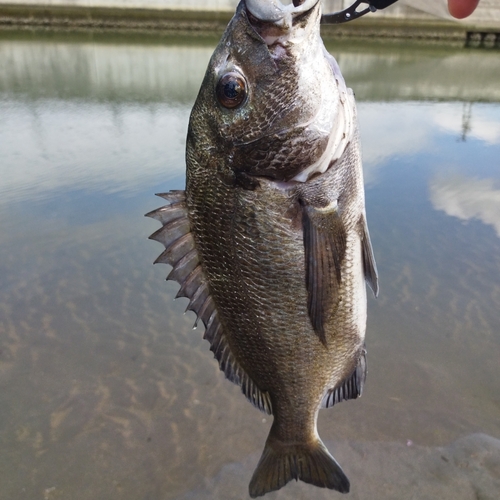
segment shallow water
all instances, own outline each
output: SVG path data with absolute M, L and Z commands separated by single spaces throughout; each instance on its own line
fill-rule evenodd
M 177 286 L 164 282 L 168 267 L 150 265 L 162 248 L 146 238 L 159 226 L 142 215 L 162 204 L 152 193 L 184 188 L 184 145 L 188 116 L 216 39 L 187 40 L 158 36 L 0 32 L 0 499 L 174 499 L 204 489 L 207 499 L 225 487 L 212 479 L 242 463 L 248 480 L 270 427 L 270 418 L 256 411 L 220 373 L 200 329 L 192 331 L 193 315 L 183 315 L 186 300 L 172 301 Z M 348 83 L 356 91 L 364 158 L 368 218 L 381 280 L 381 297 L 369 300 L 367 341 L 369 373 L 363 398 L 320 413 L 319 430 L 325 441 L 358 450 L 357 461 L 379 449 L 409 445 L 435 449 L 477 431 L 500 438 L 500 65 L 498 52 L 396 44 L 331 43 L 328 47 L 338 59 Z M 246 498 L 246 490 L 237 491 L 234 498 Z

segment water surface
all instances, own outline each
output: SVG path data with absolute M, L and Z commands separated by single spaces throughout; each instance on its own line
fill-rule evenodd
M 247 482 L 261 450 L 272 420 L 249 405 L 236 386 L 224 380 L 191 313 L 183 316 L 186 300 L 173 301 L 177 285 L 164 282 L 168 267 L 150 265 L 162 248 L 146 238 L 159 226 L 142 215 L 162 204 L 152 193 L 184 187 L 184 146 L 188 116 L 216 39 L 187 40 L 161 36 L 78 35 L 13 31 L 0 35 L 0 498 L 50 499 L 127 499 L 222 498 L 220 490 L 245 499 L 247 490 L 229 490 L 230 479 L 237 470 Z M 349 471 L 368 469 L 370 457 L 395 454 L 408 444 L 426 452 L 478 431 L 500 439 L 500 69 L 499 52 L 397 44 L 332 43 L 328 44 L 357 96 L 364 160 L 368 217 L 381 280 L 381 297 L 369 300 L 367 341 L 369 374 L 363 398 L 320 413 L 319 430 L 351 477 L 353 498 L 361 498 L 361 484 L 383 486 L 379 474 L 352 477 Z M 450 481 L 451 499 L 467 490 Z M 356 460 L 349 458 L 349 449 L 357 450 Z M 327 498 L 342 497 L 329 491 Z

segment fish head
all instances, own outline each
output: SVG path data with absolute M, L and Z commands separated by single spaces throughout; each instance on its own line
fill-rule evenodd
M 232 182 L 236 179 L 265 177 L 274 181 L 304 181 L 317 172 L 324 172 L 334 159 L 340 157 L 351 135 L 353 99 L 348 92 L 335 60 L 327 53 L 320 36 L 321 0 L 295 0 L 285 4 L 286 0 L 241 0 L 235 15 L 228 26 L 210 61 L 202 86 L 191 114 L 187 150 L 188 176 L 190 169 L 206 168 Z

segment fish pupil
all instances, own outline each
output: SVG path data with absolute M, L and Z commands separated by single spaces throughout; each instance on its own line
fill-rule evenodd
M 241 75 L 232 72 L 224 75 L 219 81 L 216 88 L 217 97 L 221 105 L 227 108 L 234 108 L 240 105 L 244 100 L 246 96 L 246 86 L 245 81 Z
M 242 90 L 242 88 L 241 87 L 237 81 L 231 81 L 224 85 L 224 92 L 226 96 L 230 99 L 235 99 L 239 94 Z

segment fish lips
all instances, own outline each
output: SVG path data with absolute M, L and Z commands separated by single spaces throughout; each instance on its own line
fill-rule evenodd
M 278 0 L 243 0 L 249 24 L 260 36 L 268 46 L 275 45 L 285 46 L 290 42 L 302 36 L 304 31 L 307 27 L 313 12 L 317 12 L 320 18 L 321 1 L 317 0 L 296 0 L 288 5 L 284 5 Z
M 310 10 L 320 3 L 320 0 L 294 0 L 286 5 L 279 0 L 245 0 L 246 7 L 253 17 L 261 21 L 278 24 L 278 25 L 283 24 L 297 16 L 298 16 Z

